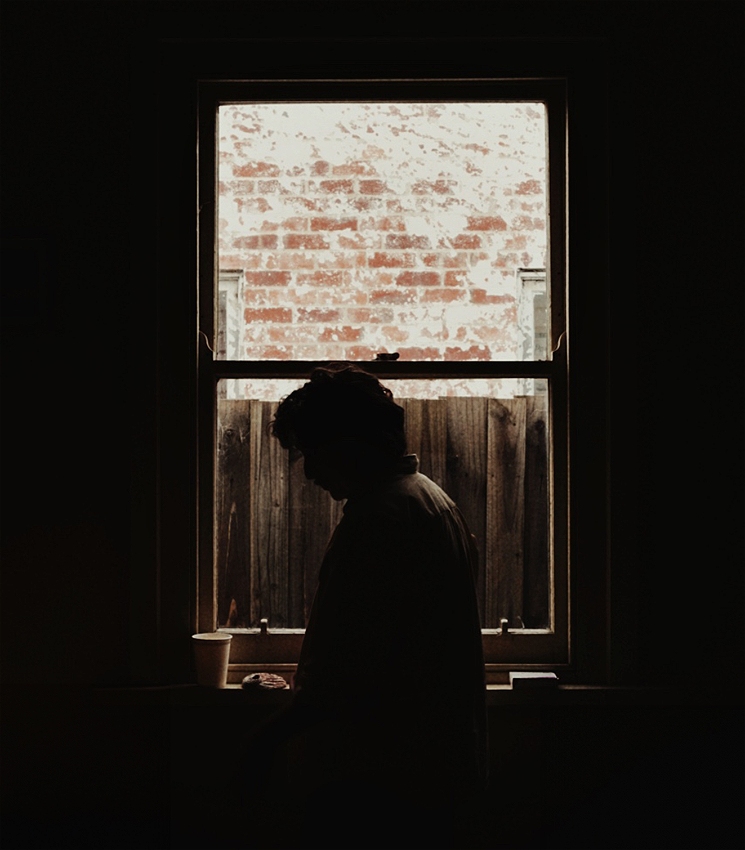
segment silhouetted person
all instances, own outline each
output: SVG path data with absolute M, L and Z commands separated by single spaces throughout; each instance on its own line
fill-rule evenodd
M 297 795 L 305 800 L 302 830 L 305 846 L 385 847 L 448 846 L 449 819 L 455 806 L 483 789 L 487 768 L 484 665 L 474 579 L 477 562 L 474 540 L 457 506 L 435 483 L 417 471 L 417 457 L 406 454 L 403 410 L 375 377 L 350 365 L 314 371 L 309 382 L 280 402 L 271 430 L 285 448 L 302 452 L 306 476 L 346 505 L 326 551 L 296 673 L 292 705 L 271 726 L 265 740 L 287 740 L 288 778 Z

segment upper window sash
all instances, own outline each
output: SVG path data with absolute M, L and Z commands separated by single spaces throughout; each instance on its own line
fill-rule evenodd
M 497 102 L 541 101 L 546 105 L 549 160 L 548 187 L 548 226 L 550 234 L 547 273 L 551 288 L 550 299 L 551 308 L 550 337 L 547 341 L 549 353 L 557 348 L 566 327 L 566 254 L 565 246 L 566 200 L 566 106 L 565 79 L 546 79 L 542 80 L 467 80 L 313 81 L 294 82 L 256 81 L 241 83 L 202 82 L 199 88 L 199 177 L 198 181 L 200 294 L 199 299 L 199 330 L 211 349 L 214 368 L 227 378 L 217 360 L 217 319 L 215 287 L 219 271 L 217 265 L 217 208 L 215 188 L 218 182 L 218 136 L 217 115 L 219 105 L 244 102 L 348 101 L 367 102 Z M 245 367 L 231 366 L 231 377 L 250 376 L 254 365 L 266 360 L 234 360 Z M 507 361 L 498 363 L 499 369 L 506 369 Z M 260 366 L 261 373 L 268 367 Z

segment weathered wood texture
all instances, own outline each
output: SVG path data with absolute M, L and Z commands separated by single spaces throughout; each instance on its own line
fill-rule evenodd
M 479 543 L 479 574 L 477 589 L 483 627 L 496 628 L 504 617 L 515 627 L 540 628 L 548 626 L 550 589 L 547 414 L 544 396 L 508 399 L 458 398 L 399 400 L 406 412 L 408 449 L 420 457 L 420 471 L 442 486 L 458 504 Z M 215 518 L 216 536 L 217 613 L 219 626 L 256 627 L 264 616 L 273 628 L 304 628 L 315 591 L 320 564 L 331 533 L 341 516 L 342 505 L 304 477 L 302 458 L 293 461 L 267 430 L 275 405 L 266 402 L 220 400 L 218 414 L 218 446 Z

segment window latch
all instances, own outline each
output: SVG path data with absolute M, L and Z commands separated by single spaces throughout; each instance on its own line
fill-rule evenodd
M 263 617 L 260 621 L 260 636 L 268 636 L 268 619 Z
M 509 635 L 509 620 L 503 617 L 500 621 L 500 629 L 501 635 Z

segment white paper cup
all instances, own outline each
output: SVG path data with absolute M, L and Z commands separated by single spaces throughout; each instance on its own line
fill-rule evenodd
M 222 688 L 226 687 L 230 647 L 232 635 L 218 632 L 195 634 L 191 636 L 194 650 L 197 679 L 197 685 L 215 688 Z

